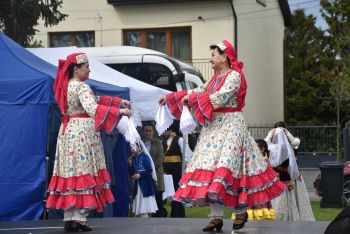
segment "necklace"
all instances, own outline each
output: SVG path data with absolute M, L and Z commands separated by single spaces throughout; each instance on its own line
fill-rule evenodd
M 220 77 L 225 76 L 226 76 L 229 71 L 231 71 L 231 69 L 230 68 L 226 69 L 223 73 L 223 70 L 218 73 L 218 76 L 222 76 Z

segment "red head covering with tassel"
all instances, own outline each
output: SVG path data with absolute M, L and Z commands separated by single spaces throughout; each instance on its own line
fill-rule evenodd
M 238 61 L 236 56 L 236 52 L 233 46 L 229 41 L 225 40 L 215 45 L 226 54 L 229 59 L 232 70 L 233 69 L 240 74 L 241 78 L 241 82 L 237 100 L 238 104 L 237 108 L 242 110 L 245 105 L 245 98 L 247 90 L 247 83 L 244 75 L 242 71 L 243 66 L 243 62 Z
M 65 114 L 67 107 L 67 91 L 68 87 L 69 71 L 69 66 L 74 63 L 75 64 L 80 64 L 87 63 L 88 61 L 86 54 L 82 53 L 74 53 L 67 56 L 66 60 L 59 60 L 59 64 L 57 73 L 53 88 L 55 97 L 62 114 Z

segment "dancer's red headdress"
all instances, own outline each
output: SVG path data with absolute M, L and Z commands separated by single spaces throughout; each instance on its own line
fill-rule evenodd
M 59 64 L 57 73 L 56 78 L 54 84 L 54 92 L 57 103 L 60 109 L 62 114 L 65 114 L 67 107 L 67 93 L 69 74 L 69 67 L 72 63 L 76 64 L 80 64 L 87 63 L 88 61 L 86 54 L 82 53 L 74 53 L 67 56 L 66 60 L 59 60 Z
M 244 65 L 242 62 L 238 61 L 236 56 L 236 52 L 233 46 L 229 41 L 225 40 L 215 45 L 226 54 L 229 59 L 232 70 L 233 69 L 239 73 L 241 77 L 241 83 L 238 96 L 238 108 L 242 110 L 245 105 L 245 99 L 247 87 L 247 83 L 244 75 L 242 71 L 243 65 Z

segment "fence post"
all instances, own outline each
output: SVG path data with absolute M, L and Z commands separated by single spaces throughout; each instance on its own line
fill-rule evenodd
M 343 148 L 343 158 L 344 162 L 350 160 L 350 151 L 349 153 L 350 149 L 349 134 L 349 129 L 350 128 L 346 127 L 342 129 Z

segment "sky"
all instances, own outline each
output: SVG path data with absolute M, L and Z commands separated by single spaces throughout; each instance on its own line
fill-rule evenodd
M 327 28 L 327 24 L 326 23 L 322 17 L 320 11 L 320 0 L 288 0 L 289 5 L 292 12 L 297 9 L 301 9 L 299 8 L 305 9 L 306 14 L 311 14 L 316 16 L 317 17 L 316 26 L 318 27 L 322 27 L 320 28 L 325 29 Z

